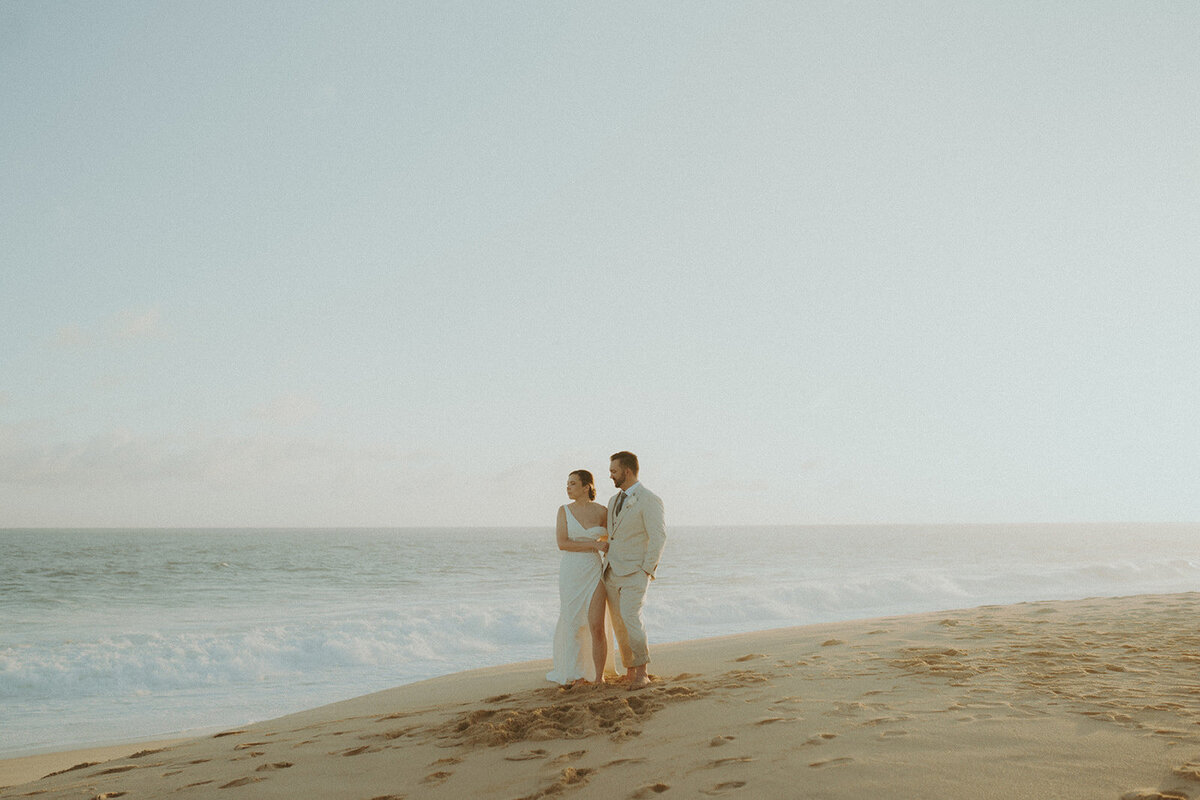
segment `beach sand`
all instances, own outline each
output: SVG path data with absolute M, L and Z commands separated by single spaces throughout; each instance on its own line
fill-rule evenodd
M 776 630 L 652 647 L 654 685 L 637 693 L 615 686 L 560 689 L 542 681 L 549 662 L 531 662 L 462 673 L 405 686 L 204 738 L 140 748 L 114 760 L 79 753 L 39 756 L 38 769 L 100 761 L 29 782 L 29 758 L 0 762 L 0 797 L 77 798 L 387 798 L 794 798 L 1097 798 L 1157 800 L 1200 797 L 1200 593 L 1022 604 Z

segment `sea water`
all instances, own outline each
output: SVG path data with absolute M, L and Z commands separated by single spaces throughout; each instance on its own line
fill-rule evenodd
M 548 528 L 469 529 L 153 530 L 0 530 L 0 756 L 206 731 L 268 718 L 421 679 L 472 668 L 549 657 L 557 609 L 558 552 Z M 652 644 L 795 625 L 1025 601 L 1188 591 L 1200 589 L 1200 525 L 954 526 L 882 526 L 673 528 L 644 612 Z

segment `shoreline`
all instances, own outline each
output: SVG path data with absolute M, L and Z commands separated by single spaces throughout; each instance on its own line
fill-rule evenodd
M 8 699 L 0 728 L 0 758 L 96 746 L 143 738 L 163 739 L 189 735 L 201 727 L 240 725 L 459 670 L 548 657 L 557 607 L 555 576 L 557 550 L 549 550 L 543 533 L 503 537 L 506 547 L 485 557 L 501 559 L 482 572 L 471 551 L 476 535 L 433 530 L 409 537 L 393 531 L 345 541 L 318 527 L 280 540 L 237 533 L 175 537 L 166 531 L 88 536 L 12 536 L 14 558 L 3 561 L 25 590 L 16 596 L 3 680 Z M 819 526 L 776 526 L 773 533 L 746 526 L 691 529 L 646 608 L 655 644 L 781 627 L 1024 601 L 1191 591 L 1200 585 L 1200 563 L 1178 557 L 1192 549 L 1200 524 L 1175 528 L 1153 525 L 1050 529 L 1045 526 L 943 525 L 925 531 L 891 524 L 832 532 Z M 94 544 L 128 556 L 142 579 L 135 597 L 121 593 L 124 580 L 86 555 Z M 306 564 L 339 564 L 313 573 L 288 568 L 299 552 Z M 504 578 L 517 565 L 539 572 L 533 582 Z M 48 557 L 64 577 L 37 579 Z M 426 567 L 452 551 L 445 575 Z M 389 559 L 413 566 L 397 581 Z
M 0 798 L 41 791 L 40 798 L 126 792 L 131 798 L 186 790 L 196 797 L 216 796 L 212 789 L 254 784 L 256 798 L 351 788 L 364 797 L 535 796 L 539 791 L 568 792 L 587 783 L 599 794 L 628 797 L 630 786 L 643 786 L 646 799 L 675 787 L 678 797 L 750 790 L 745 796 L 790 797 L 800 779 L 811 797 L 850 798 L 875 790 L 897 796 L 949 794 L 982 798 L 1028 796 L 1158 798 L 1200 793 L 1200 690 L 1192 676 L 1200 660 L 1200 640 L 1191 622 L 1200 611 L 1200 593 L 1024 603 L 811 625 L 652 646 L 654 685 L 641 693 L 610 686 L 562 690 L 544 680 L 548 659 L 491 667 L 432 678 L 219 733 L 0 759 Z M 98 764 L 52 776 L 87 761 Z

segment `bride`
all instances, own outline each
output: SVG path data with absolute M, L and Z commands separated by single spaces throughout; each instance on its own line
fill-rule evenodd
M 553 642 L 553 668 L 546 679 L 564 685 L 588 682 L 585 677 L 589 650 L 596 683 L 604 683 L 604 670 L 608 652 L 608 638 L 605 623 L 606 593 L 602 580 L 602 555 L 608 551 L 606 507 L 594 502 L 596 491 L 592 474 L 585 470 L 577 470 L 569 474 L 566 493 L 573 502 L 559 508 L 556 530 L 558 549 L 562 551 L 559 574 L 560 613 Z

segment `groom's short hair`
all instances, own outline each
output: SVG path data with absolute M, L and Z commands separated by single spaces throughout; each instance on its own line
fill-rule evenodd
M 637 455 L 627 451 L 622 451 L 612 455 L 609 461 L 616 461 L 623 467 L 632 471 L 636 474 L 639 472 L 639 465 Z

